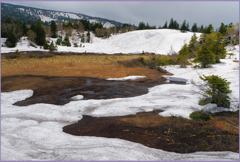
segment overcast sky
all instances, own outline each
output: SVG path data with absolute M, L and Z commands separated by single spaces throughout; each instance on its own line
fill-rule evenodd
M 72 12 L 85 14 L 91 16 L 106 18 L 112 20 L 118 21 L 124 23 L 129 23 L 137 25 L 142 21 L 146 23 L 148 22 L 151 26 L 155 25 L 157 28 L 164 25 L 165 21 L 168 21 L 168 25 L 171 18 L 175 19 L 181 25 L 184 19 L 189 22 L 190 28 L 193 23 L 197 23 L 198 26 L 202 25 L 206 26 L 212 24 L 214 28 L 218 28 L 222 22 L 226 24 L 233 22 L 235 25 L 239 20 L 239 1 L 211 1 L 213 2 L 205 1 L 149 1 L 93 1 L 27 1 L 8 1 L 5 3 L 9 3 L 33 7 L 52 10 Z

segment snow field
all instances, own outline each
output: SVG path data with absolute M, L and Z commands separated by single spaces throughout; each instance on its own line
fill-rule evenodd
M 178 30 L 164 29 L 157 29 L 153 30 L 147 30 L 133 31 L 125 33 L 114 35 L 107 39 L 98 38 L 93 34 L 91 32 L 92 43 L 81 43 L 86 47 L 74 47 L 73 43 L 81 44 L 80 39 L 77 41 L 72 41 L 71 37 L 69 38 L 72 45 L 71 47 L 62 46 L 58 46 L 58 52 L 78 52 L 82 53 L 86 51 L 87 52 L 99 53 L 114 54 L 119 53 L 128 54 L 132 54 L 145 52 L 151 52 L 151 53 L 167 55 L 171 48 L 172 47 L 174 51 L 178 52 L 184 44 L 189 42 L 193 33 L 191 32 L 182 33 L 182 32 Z M 27 51 L 36 50 L 47 51 L 38 47 L 36 48 L 28 46 L 28 41 L 21 40 L 17 44 L 17 46 L 13 48 L 1 47 L 1 53 L 15 52 L 18 48 L 19 51 Z M 51 38 L 46 38 L 55 43 L 57 39 Z M 202 33 L 195 33 L 199 37 Z M 64 39 L 65 34 L 62 38 Z M 2 38 L 2 43 L 4 41 Z

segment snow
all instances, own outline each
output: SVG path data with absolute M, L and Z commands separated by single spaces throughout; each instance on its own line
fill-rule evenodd
M 49 22 L 52 21 L 56 21 L 58 19 L 53 19 L 49 17 L 43 15 L 39 15 L 39 16 L 41 20 L 41 21 L 45 22 L 45 21 Z
M 71 99 L 75 101 L 80 100 L 84 98 L 84 96 L 80 95 L 78 95 L 71 98 Z
M 95 19 L 89 19 L 89 22 L 92 23 L 98 23 L 99 21 Z
M 105 24 L 104 22 L 103 28 L 108 28 L 115 27 L 115 25 L 108 22 L 106 22 Z
M 18 8 L 19 10 L 24 12 L 26 10 L 23 8 Z
M 146 78 L 146 76 L 127 76 L 129 77 L 117 78 L 109 78 L 106 80 L 134 80 Z
M 75 19 L 82 19 L 80 17 L 75 14 L 69 13 L 65 14 L 70 18 Z
M 91 34 L 92 43 L 82 43 L 85 47 L 78 48 L 74 47 L 70 36 L 70 42 L 72 43 L 72 47 L 58 46 L 58 51 L 61 52 L 69 52 L 69 51 L 82 53 L 87 52 L 101 53 L 112 54 L 120 53 L 127 54 L 132 54 L 145 52 L 151 52 L 151 53 L 167 55 L 171 49 L 171 46 L 174 51 L 178 52 L 184 44 L 184 42 L 188 43 L 190 40 L 193 33 L 191 32 L 182 33 L 182 32 L 178 30 L 164 29 L 156 29 L 152 30 L 143 30 L 133 31 L 125 33 L 114 35 L 107 39 L 98 38 L 93 34 Z M 28 50 L 28 49 L 25 45 L 22 49 L 21 44 L 19 44 L 15 47 L 10 49 L 6 47 L 1 47 L 1 52 L 6 53 L 15 51 L 18 49 L 19 51 Z M 50 38 L 50 43 L 52 39 L 56 43 L 56 39 Z M 199 38 L 200 33 L 195 33 Z M 79 37 L 78 45 L 81 43 Z
M 12 105 L 14 102 L 22 100 L 33 95 L 33 90 L 25 90 L 2 93 L 1 104 L 2 102 L 1 115 L 1 160 L 47 160 L 54 161 L 73 160 L 77 161 L 88 160 L 134 160 L 138 161 L 155 160 L 161 161 L 172 160 L 191 160 L 195 161 L 202 160 L 238 160 L 240 154 L 226 151 L 222 152 L 200 152 L 184 154 L 169 152 L 158 149 L 149 148 L 140 144 L 135 143 L 119 139 L 115 139 L 99 137 L 73 136 L 62 132 L 62 127 L 80 120 L 84 114 L 95 116 L 105 116 L 131 114 L 141 111 L 150 111 L 158 106 L 153 104 L 152 105 L 151 101 L 156 103 L 161 97 L 160 86 L 152 88 L 149 95 L 125 99 L 99 100 L 89 100 L 73 101 L 68 104 L 61 106 L 46 104 L 38 104 L 20 107 Z M 186 113 L 182 106 L 182 112 L 181 112 L 179 106 L 178 108 L 180 113 Z M 166 98 L 161 102 L 165 104 L 164 100 L 169 102 L 170 100 Z M 154 100 L 150 98 L 156 96 Z M 177 88 L 184 87 L 179 85 Z
M 29 37 L 21 37 L 20 41 L 18 42 L 17 43 L 16 47 L 12 48 L 5 47 L 1 47 L 1 53 L 15 52 L 16 50 L 21 51 L 49 51 L 47 50 L 41 49 L 40 46 L 36 46 L 37 48 L 30 46 L 30 44 L 28 40 L 26 39 Z M 1 45 L 5 43 L 6 39 L 7 38 L 1 38 Z
M 151 160 L 164 161 L 168 160 L 172 161 L 177 160 L 205 161 L 206 160 L 223 161 L 230 160 L 239 161 L 239 153 L 226 151 L 212 152 L 200 152 L 185 154 L 174 153 L 148 147 L 135 143 L 124 140 L 99 137 L 73 136 L 62 132 L 62 127 L 76 122 L 82 119 L 82 115 L 90 115 L 96 117 L 119 116 L 134 114 L 141 112 L 148 112 L 154 110 L 164 110 L 158 115 L 165 116 L 180 116 L 189 119 L 189 114 L 194 111 L 205 110 L 214 112 L 227 110 L 234 111 L 238 110 L 239 96 L 239 64 L 233 61 L 236 56 L 239 61 L 239 46 L 235 46 L 235 50 L 226 46 L 227 51 L 236 54 L 233 58 L 222 59 L 220 64 L 213 65 L 212 68 L 200 69 L 195 69 L 190 66 L 186 68 L 179 68 L 179 65 L 172 65 L 163 67 L 176 77 L 188 79 L 187 85 L 169 84 L 160 85 L 150 88 L 148 93 L 144 95 L 134 97 L 99 100 L 82 100 L 83 96 L 79 95 L 72 98 L 73 101 L 61 106 L 41 103 L 27 106 L 14 106 L 13 103 L 23 100 L 33 95 L 33 90 L 24 90 L 1 93 L 1 160 L 29 160 L 68 161 L 72 160 L 76 161 L 95 160 L 124 160 L 147 161 Z M 107 53 L 117 53 L 119 52 L 130 53 L 146 51 L 154 51 L 159 54 L 167 54 L 172 44 L 175 51 L 183 45 L 184 41 L 189 39 L 193 33 L 183 33 L 174 30 L 161 29 L 157 30 L 136 31 L 112 36 L 108 39 L 102 39 L 93 37 L 93 43 L 82 43 L 87 47 L 83 48 L 63 47 L 59 46 L 57 50 L 64 51 L 79 51 L 83 50 Z M 197 105 L 201 96 L 197 87 L 192 84 L 191 80 L 198 84 L 204 84 L 198 76 L 203 75 L 218 75 L 226 79 L 231 82 L 230 87 L 232 91 L 230 95 L 231 101 L 231 105 L 230 109 L 222 108 L 217 108 L 216 104 L 210 104 L 203 106 Z M 39 48 L 28 47 L 28 41 L 21 39 L 16 48 L 11 48 L 1 47 L 2 53 L 19 50 L 23 51 L 30 50 L 43 50 Z M 116 80 L 135 79 L 144 76 L 129 76 L 122 78 L 108 78 Z M 1 38 L 1 43 L 7 39 Z

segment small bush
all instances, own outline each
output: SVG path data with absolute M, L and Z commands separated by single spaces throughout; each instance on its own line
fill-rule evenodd
M 54 46 L 53 42 L 53 40 L 49 46 L 49 50 L 52 51 L 53 51 L 57 50 L 56 46 Z
M 59 37 L 56 42 L 56 45 L 61 45 L 62 41 L 61 37 L 60 39 Z
M 78 47 L 77 43 L 74 43 L 74 47 Z
M 189 115 L 190 118 L 194 120 L 205 121 L 212 120 L 213 118 L 209 112 L 201 111 L 196 111 L 192 113 Z
M 43 46 L 44 49 L 49 49 L 49 46 L 46 40 Z
M 79 47 L 82 47 L 82 44 L 80 44 Z
M 15 58 L 21 58 L 22 57 L 21 53 L 20 55 L 18 50 L 19 49 L 17 49 L 14 54 Z

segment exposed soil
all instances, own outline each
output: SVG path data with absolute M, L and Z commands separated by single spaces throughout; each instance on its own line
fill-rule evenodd
M 123 139 L 134 142 L 140 143 L 146 146 L 167 151 L 181 153 L 189 153 L 199 151 L 228 151 L 239 152 L 239 133 L 238 124 L 239 120 L 238 117 L 220 115 L 214 116 L 214 120 L 208 121 L 196 121 L 173 117 L 162 117 L 157 114 L 161 111 L 153 111 L 151 112 L 145 112 L 132 115 L 117 117 L 93 117 L 84 115 L 82 119 L 76 123 L 63 127 L 64 132 L 77 136 L 92 136 Z M 222 128 L 218 127 L 218 122 L 222 122 Z
M 67 77 L 45 76 L 21 75 L 19 76 L 5 76 L 1 78 L 1 88 L 2 92 L 6 92 L 10 91 L 26 89 L 32 89 L 34 92 L 33 96 L 22 101 L 18 101 L 13 105 L 24 106 L 39 103 L 45 103 L 59 105 L 63 105 L 70 102 L 72 100 L 71 97 L 78 95 L 82 95 L 84 96 L 83 100 L 92 99 L 102 99 L 121 98 L 132 97 L 142 95 L 148 93 L 148 88 L 157 85 L 162 84 L 166 84 L 163 79 L 160 78 L 159 81 L 154 80 L 150 79 L 146 79 L 137 81 L 112 81 L 101 79 L 96 78 L 80 77 Z

